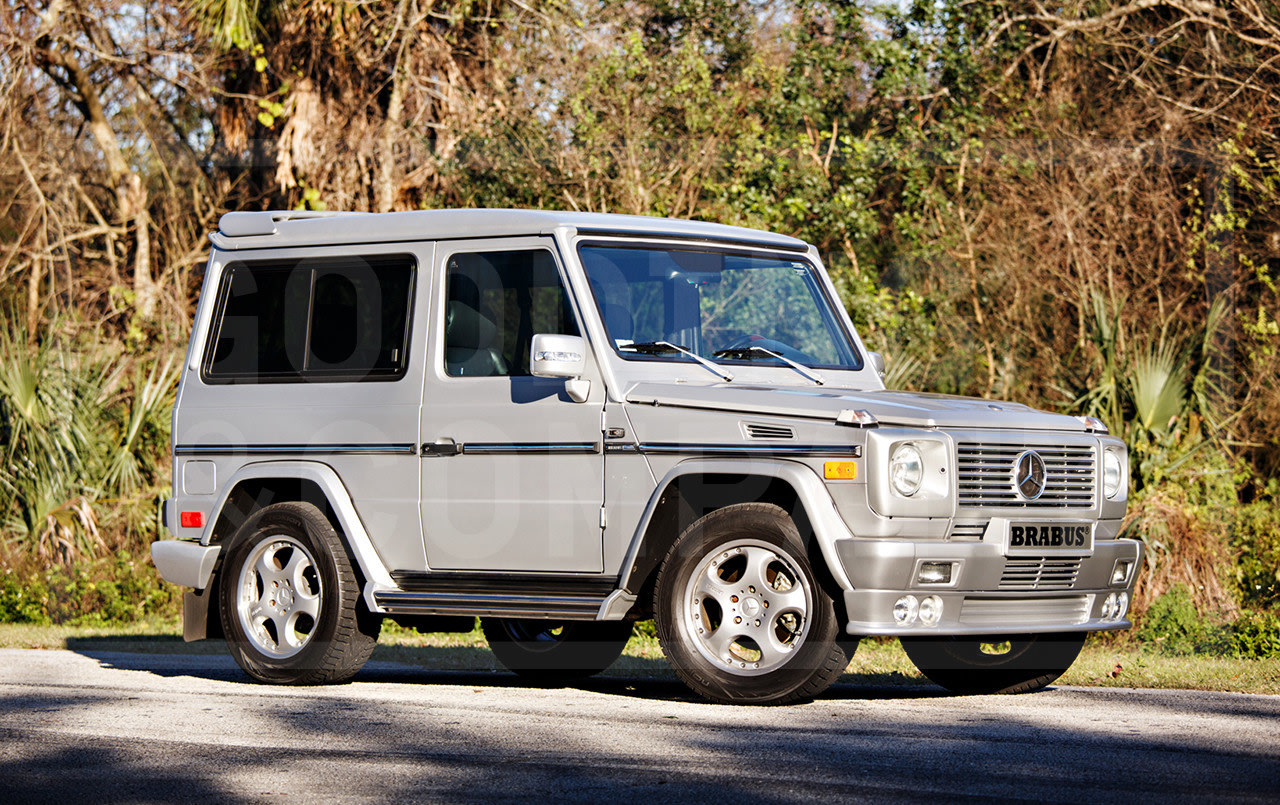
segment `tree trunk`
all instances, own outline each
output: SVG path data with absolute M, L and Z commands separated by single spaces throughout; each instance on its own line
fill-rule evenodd
M 147 194 L 140 177 L 130 168 L 102 104 L 100 94 L 91 77 L 76 59 L 73 45 L 63 37 L 54 33 L 64 6 L 63 0 L 54 0 L 45 13 L 36 37 L 36 48 L 43 61 L 43 68 L 57 83 L 74 91 L 73 101 L 84 117 L 90 132 L 102 153 L 107 170 L 109 183 L 115 194 L 120 222 L 126 227 L 132 224 L 135 231 L 135 246 L 133 286 L 136 312 L 144 319 L 152 318 L 159 296 L 159 288 L 151 272 L 151 254 Z

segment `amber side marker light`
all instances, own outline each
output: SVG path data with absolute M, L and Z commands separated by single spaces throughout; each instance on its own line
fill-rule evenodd
M 827 461 L 824 465 L 824 478 L 830 480 L 854 480 L 857 476 L 857 464 L 853 461 Z

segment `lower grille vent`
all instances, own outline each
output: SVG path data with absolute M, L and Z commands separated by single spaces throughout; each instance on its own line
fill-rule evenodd
M 1081 559 L 1040 557 L 1008 559 L 998 589 L 1003 590 L 1068 590 L 1073 588 L 1079 573 L 1081 564 Z
M 1056 626 L 1080 624 L 1088 620 L 1089 597 L 1085 596 L 1074 596 L 1062 598 L 1034 599 L 998 599 L 966 598 L 962 603 L 959 619 L 962 625 L 980 627 L 1006 627 Z

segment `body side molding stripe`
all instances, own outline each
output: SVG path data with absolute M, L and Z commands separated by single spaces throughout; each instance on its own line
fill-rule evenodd
M 417 455 L 417 448 L 415 444 L 298 444 L 248 445 L 176 445 L 173 449 L 174 456 L 195 455 L 287 455 L 291 454 L 362 455 Z
M 612 445 L 606 448 L 609 452 L 637 452 L 645 454 L 675 454 L 713 456 L 820 457 L 860 458 L 862 454 L 862 445 L 751 445 L 672 443 L 642 443 L 637 446 L 617 446 L 625 449 L 614 450 Z
M 517 454 L 597 454 L 601 452 L 600 444 L 593 442 L 569 443 L 488 443 L 467 442 L 459 444 L 461 454 L 488 455 Z

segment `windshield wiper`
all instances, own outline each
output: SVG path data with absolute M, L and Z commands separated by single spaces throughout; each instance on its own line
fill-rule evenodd
M 687 348 L 664 341 L 619 344 L 619 349 L 636 351 L 641 354 L 652 355 L 667 354 L 673 352 L 681 353 L 690 357 L 728 383 L 733 380 L 733 376 L 718 365 L 698 355 Z
M 714 357 L 749 360 L 753 359 L 753 353 L 761 353 L 780 360 L 817 385 L 824 385 L 824 378 L 809 368 L 778 353 L 760 346 L 752 345 L 752 346 L 722 349 L 713 353 Z

